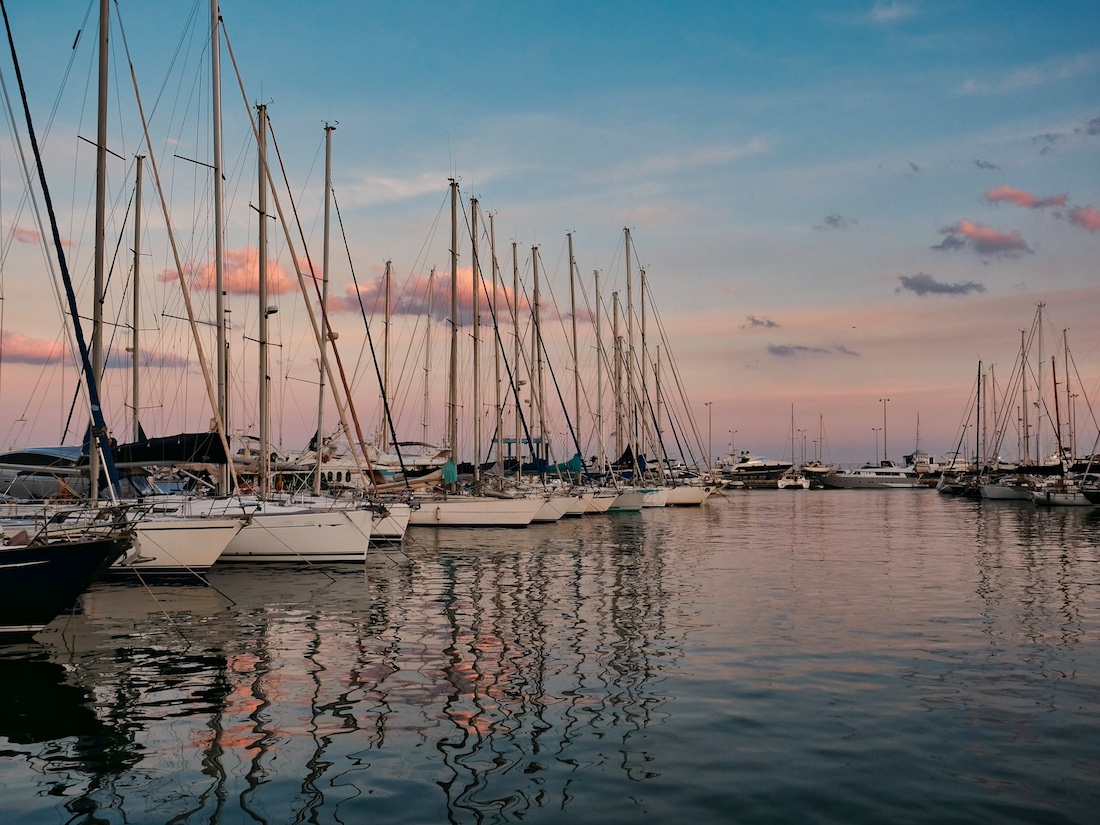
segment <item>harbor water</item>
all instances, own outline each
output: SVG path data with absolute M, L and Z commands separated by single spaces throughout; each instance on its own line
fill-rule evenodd
M 79 610 L 54 622 L 32 642 L 0 647 L 0 820 L 4 823 L 673 823 L 1087 823 L 1100 810 L 1100 510 L 961 500 L 927 491 L 797 491 L 733 491 L 700 507 L 581 518 L 516 530 L 411 529 L 402 547 L 375 551 L 365 566 L 215 564 L 208 585 L 100 582 L 84 596 Z

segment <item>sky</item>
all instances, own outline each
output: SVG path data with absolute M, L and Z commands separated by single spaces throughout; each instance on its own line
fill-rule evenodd
M 563 407 L 573 409 L 567 233 L 571 233 L 580 283 L 578 368 L 585 400 L 579 428 L 588 455 L 596 420 L 594 271 L 601 275 L 604 346 L 610 341 L 611 293 L 627 296 L 624 228 L 630 229 L 634 335 L 641 329 L 639 268 L 645 269 L 651 377 L 702 452 L 719 457 L 730 449 L 854 464 L 922 449 L 942 457 L 964 440 L 979 362 L 1005 388 L 1026 331 L 1042 303 L 1048 361 L 1065 335 L 1071 350 L 1071 410 L 1059 413 L 1085 450 L 1097 435 L 1091 409 L 1100 399 L 1100 280 L 1096 272 L 1100 230 L 1100 4 L 967 1 L 737 3 L 261 2 L 227 0 L 221 5 L 229 300 L 232 310 L 233 430 L 255 432 L 256 151 L 248 120 L 252 105 L 266 102 L 289 186 L 307 242 L 288 244 L 271 220 L 275 434 L 288 449 L 302 448 L 316 427 L 316 354 L 291 255 L 319 266 L 323 245 L 324 125 L 332 125 L 333 185 L 342 228 L 332 219 L 331 319 L 367 436 L 378 432 L 378 393 L 356 290 L 362 295 L 376 349 L 382 346 L 381 279 L 388 260 L 394 273 L 390 379 L 399 439 L 438 438 L 443 419 L 449 267 L 449 178 L 460 182 L 463 399 L 469 399 L 470 197 L 482 209 L 479 256 L 488 279 L 490 212 L 503 281 L 511 291 L 514 242 L 526 313 L 533 288 L 532 248 L 536 246 L 548 356 L 564 402 L 548 419 L 558 445 L 569 440 Z M 142 423 L 148 433 L 207 428 L 210 411 L 175 272 L 184 269 L 200 318 L 211 321 L 209 3 L 120 1 L 112 7 L 107 254 L 113 272 L 104 306 L 113 323 L 104 395 L 112 430 L 125 436 L 133 415 L 127 355 L 134 154 L 154 155 L 180 255 L 176 264 L 151 171 L 142 198 Z M 61 316 L 17 154 L 16 132 L 30 155 L 11 59 L 0 62 L 15 118 L 4 113 L 0 163 L 3 316 L 0 320 L 0 436 L 8 447 L 73 441 L 76 373 L 65 353 Z M 8 11 L 73 277 L 90 307 L 96 119 L 96 3 L 11 3 Z M 127 52 L 150 124 L 151 153 L 144 145 Z M 482 390 L 483 440 L 492 433 L 491 390 Z M 433 323 L 424 311 L 429 274 L 434 266 Z M 487 336 L 482 357 L 489 385 L 494 341 Z

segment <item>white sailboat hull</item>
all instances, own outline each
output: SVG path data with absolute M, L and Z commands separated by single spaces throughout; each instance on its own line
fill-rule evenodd
M 374 544 L 397 543 L 402 541 L 410 521 L 412 509 L 407 503 L 387 503 L 384 512 L 374 514 L 370 541 Z
M 144 519 L 136 525 L 134 542 L 131 551 L 114 563 L 108 572 L 114 574 L 160 575 L 170 574 L 202 574 L 209 570 L 243 528 L 243 519 L 228 518 L 220 519 L 190 518 L 153 518 Z
M 610 507 L 607 512 L 637 512 L 642 509 L 644 500 L 644 494 L 639 490 L 631 488 L 620 492 Z
M 418 527 L 527 527 L 543 504 L 542 499 L 530 498 L 503 498 L 468 496 L 457 496 L 448 498 L 422 500 L 410 515 L 409 526 Z
M 372 524 L 372 513 L 367 509 L 341 510 L 304 508 L 263 502 L 222 554 L 222 562 L 347 562 L 360 563 L 365 560 Z
M 715 488 L 711 485 L 695 485 L 689 484 L 676 486 L 669 489 L 666 501 L 666 506 L 701 506 L 711 494 Z

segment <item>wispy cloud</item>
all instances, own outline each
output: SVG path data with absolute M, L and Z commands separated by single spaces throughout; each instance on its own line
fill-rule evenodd
M 1014 189 L 1006 185 L 1002 185 L 985 191 L 985 198 L 991 203 L 999 203 L 1005 201 L 1011 202 L 1023 207 L 1032 209 L 1056 206 L 1065 206 L 1068 201 L 1068 194 L 1063 194 L 1041 197 L 1025 191 Z
M 913 276 L 900 276 L 899 280 L 902 286 L 898 290 L 906 290 L 914 293 L 919 296 L 924 296 L 932 294 L 963 295 L 973 292 L 985 292 L 985 287 L 981 284 L 976 282 L 956 283 L 946 283 L 940 282 L 927 273 L 919 273 Z
M 821 225 L 816 225 L 812 228 L 819 230 L 844 229 L 858 224 L 857 220 L 844 217 L 838 214 L 832 214 L 825 216 Z
M 1032 251 L 1018 231 L 1004 233 L 985 225 L 964 219 L 953 225 L 940 230 L 945 237 L 941 243 L 933 246 L 932 249 L 946 251 L 969 248 L 981 255 L 1013 258 Z
M 770 319 L 758 318 L 753 315 L 749 315 L 746 319 L 746 324 L 741 327 L 744 328 L 778 328 L 780 324 Z
M 843 346 L 825 347 L 813 347 L 802 345 L 770 345 L 766 348 L 769 354 L 779 357 L 793 357 L 807 355 L 841 355 L 855 357 L 857 353 Z
M 697 148 L 686 153 L 670 153 L 651 156 L 631 165 L 633 171 L 643 173 L 661 173 L 680 172 L 694 169 L 725 165 L 743 158 L 766 153 L 771 149 L 770 143 L 761 138 L 755 138 L 742 145 L 722 145 Z
M 1046 85 L 1056 82 L 1075 79 L 1084 75 L 1095 73 L 1100 65 L 1100 53 L 1088 53 L 1067 58 L 1055 59 L 1042 63 L 1022 67 L 1000 77 L 983 79 L 971 78 L 962 83 L 956 92 L 962 95 L 974 95 L 1003 94 Z
M 876 2 L 866 17 L 871 23 L 880 24 L 890 24 L 916 16 L 916 8 L 911 4 L 896 2 L 887 3 L 881 2 Z
M 989 170 L 1000 170 L 1001 166 L 992 162 L 976 159 L 972 162 L 979 168 Z
M 441 176 L 437 171 L 431 171 L 408 177 L 388 176 L 362 176 L 352 184 L 343 186 L 339 193 L 342 206 L 373 206 L 398 203 L 414 199 L 429 194 L 435 194 L 442 198 L 446 188 L 445 175 Z M 478 180 L 484 183 L 485 177 L 481 175 Z

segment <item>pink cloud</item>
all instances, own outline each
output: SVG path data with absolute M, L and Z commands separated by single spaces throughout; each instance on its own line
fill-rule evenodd
M 1093 232 L 1100 231 L 1100 210 L 1090 205 L 1080 207 L 1075 207 L 1069 210 L 1069 218 L 1072 223 Z
M 944 241 L 932 248 L 939 250 L 953 250 L 968 246 L 980 254 L 1012 257 L 1031 250 L 1018 231 L 1004 233 L 986 225 L 964 219 L 953 225 L 940 231 L 945 235 Z
M 1041 197 L 1025 191 L 1014 189 L 1006 185 L 1002 185 L 985 191 L 985 197 L 991 203 L 998 203 L 1004 201 L 1008 201 L 1023 207 L 1031 209 L 1053 206 L 1065 206 L 1068 201 L 1068 195 L 1063 193 L 1058 195 Z
M 258 294 L 259 272 L 258 251 L 255 247 L 247 246 L 226 252 L 224 284 L 227 291 L 236 294 Z M 191 261 L 186 263 L 186 279 L 191 289 L 213 291 L 215 287 L 215 267 L 213 261 L 199 262 Z M 269 294 L 282 294 L 296 289 L 296 278 L 277 262 L 268 261 L 267 286 Z M 171 282 L 178 279 L 177 270 L 165 270 L 159 277 L 160 282 Z
M 385 298 L 382 278 L 378 278 L 359 288 L 357 297 L 355 285 L 347 284 L 344 296 L 330 298 L 329 308 L 331 312 L 360 312 L 360 299 L 368 315 L 381 313 Z M 419 315 L 427 312 L 429 304 L 429 278 L 425 276 L 412 277 L 404 286 L 394 286 L 391 298 L 391 313 L 395 315 Z M 440 320 L 450 316 L 450 275 L 437 272 L 431 287 L 431 308 L 433 317 Z M 458 273 L 458 298 L 459 324 L 469 324 L 472 317 L 473 281 L 471 267 L 460 267 Z M 515 306 L 515 292 L 507 285 L 498 284 L 498 309 L 501 315 L 500 323 L 508 325 Z M 491 304 L 492 285 L 488 284 L 479 297 L 483 323 L 492 323 Z M 561 317 L 558 308 L 543 294 L 541 314 L 544 321 Z M 530 302 L 526 296 L 521 296 L 518 304 L 522 322 L 531 314 Z M 591 320 L 591 313 L 579 309 L 578 320 Z
M 37 244 L 41 240 L 41 236 L 36 230 L 17 227 L 13 231 L 13 237 L 16 242 L 26 244 Z
M 63 348 L 56 342 L 30 338 L 20 333 L 5 331 L 0 336 L 0 344 L 4 360 L 8 362 L 41 365 L 55 361 L 63 355 Z

